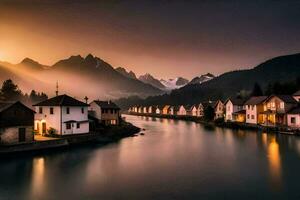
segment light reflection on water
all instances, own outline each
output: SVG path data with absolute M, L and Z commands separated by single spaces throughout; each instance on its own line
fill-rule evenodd
M 298 170 L 300 168 L 299 153 L 300 138 L 291 136 L 275 135 L 250 131 L 236 130 L 206 127 L 200 124 L 176 120 L 142 117 L 126 116 L 128 120 L 140 127 L 145 129 L 145 136 L 132 137 L 124 139 L 119 142 L 103 146 L 97 145 L 87 146 L 41 156 L 27 156 L 0 162 L 0 199 L 48 199 L 171 199 L 221 199 L 225 198 L 232 199 L 279 199 L 288 196 L 292 199 L 299 196 L 297 184 L 300 177 Z

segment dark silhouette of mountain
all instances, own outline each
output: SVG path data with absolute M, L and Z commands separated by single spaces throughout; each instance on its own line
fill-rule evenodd
M 277 81 L 281 82 L 292 81 L 296 80 L 300 75 L 300 54 L 295 54 L 293 55 L 289 55 L 277 57 L 266 61 L 251 69 L 233 71 L 225 73 L 209 81 L 207 81 L 201 84 L 189 84 L 179 89 L 173 91 L 169 94 L 149 97 L 144 100 L 137 98 L 120 106 L 127 107 L 134 104 L 149 105 L 174 104 L 174 105 L 181 104 L 194 104 L 208 100 L 225 99 L 231 96 L 234 96 L 241 91 L 251 92 L 255 83 L 259 84 L 265 91 L 268 85 Z
M 78 96 L 86 95 L 93 98 L 118 98 L 131 95 L 137 95 L 145 97 L 151 95 L 162 94 L 162 91 L 148 84 L 146 84 L 136 79 L 129 78 L 121 74 L 117 71 L 109 64 L 103 60 L 90 54 L 84 58 L 79 55 L 70 57 L 59 61 L 52 66 L 45 66 L 31 59 L 27 58 L 17 65 L 6 63 L 0 63 L 0 70 L 5 76 L 0 76 L 0 81 L 10 78 L 14 80 L 22 89 L 26 91 L 26 87 L 30 87 L 27 89 L 35 89 L 40 91 L 44 91 L 50 94 L 53 94 L 55 90 L 55 85 L 58 80 L 61 92 L 67 92 L 73 95 Z M 22 85 L 26 82 L 26 86 Z
M 133 79 L 137 79 L 137 78 L 134 72 L 132 71 L 127 72 L 125 68 L 119 67 L 115 69 L 117 71 L 123 75 L 123 76 Z
M 143 82 L 151 85 L 155 87 L 164 90 L 162 89 L 166 89 L 164 85 L 157 79 L 153 77 L 153 76 L 148 73 L 144 74 L 146 75 L 141 75 L 139 78 L 139 80 Z

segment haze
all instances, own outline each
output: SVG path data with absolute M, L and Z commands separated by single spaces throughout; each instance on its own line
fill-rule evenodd
M 29 57 L 49 66 L 59 60 L 74 55 L 92 53 L 105 60 L 115 67 L 122 66 L 139 74 L 150 73 L 159 78 L 166 78 L 182 76 L 190 79 L 198 75 L 208 72 L 219 74 L 229 70 L 253 67 L 263 61 L 274 56 L 299 52 L 300 46 L 300 11 L 300 1 L 294 1 L 187 1 L 149 1 L 145 0 L 125 1 L 47 0 L 0 0 L 0 60 L 18 63 L 25 57 Z

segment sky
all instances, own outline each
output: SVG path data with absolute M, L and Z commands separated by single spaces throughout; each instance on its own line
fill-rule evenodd
M 172 78 L 180 76 L 190 79 L 196 76 L 209 72 L 217 75 L 231 70 L 251 68 L 268 59 L 276 56 L 300 52 L 300 1 L 258 0 L 247 1 L 241 0 L 180 0 L 112 0 L 108 1 L 84 0 L 0 0 L 0 60 L 17 63 L 27 56 L 43 64 L 52 65 L 59 60 L 80 54 L 84 56 L 90 53 L 108 62 L 114 67 L 120 66 L 133 71 L 138 75 L 149 73 L 158 78 Z

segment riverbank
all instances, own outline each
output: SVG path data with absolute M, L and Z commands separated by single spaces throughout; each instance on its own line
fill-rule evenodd
M 59 137 L 45 137 L 41 140 L 36 140 L 32 142 L 28 143 L 10 145 L 0 146 L 0 156 L 22 153 L 31 152 L 43 152 L 54 149 L 66 148 L 85 145 L 93 143 L 104 144 L 115 142 L 127 137 L 133 136 L 139 132 L 140 132 L 140 128 L 133 125 L 133 124 L 123 121 L 117 126 L 110 126 L 102 127 L 100 131 L 94 131 L 86 134 L 74 135 Z
M 140 113 L 125 113 L 129 115 L 139 116 L 152 117 L 170 119 L 178 120 L 191 121 L 196 123 L 200 123 L 208 126 L 212 126 L 224 128 L 238 129 L 247 130 L 255 130 L 270 133 L 277 133 L 291 135 L 295 135 L 300 136 L 300 131 L 290 130 L 285 127 L 277 127 L 265 126 L 253 124 L 248 124 L 244 123 L 234 122 L 214 121 L 206 121 L 202 118 L 194 116 L 185 116 L 165 115 L 158 114 Z

